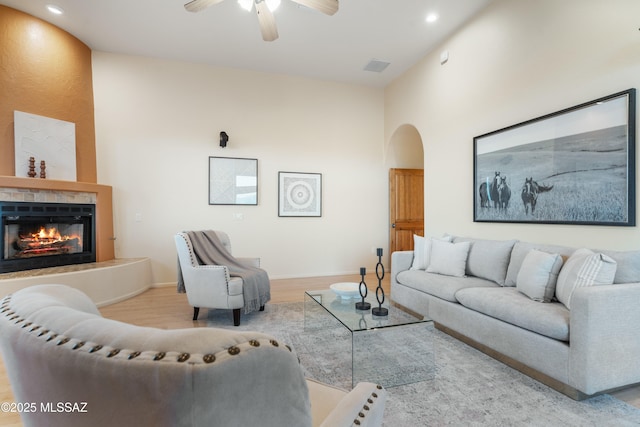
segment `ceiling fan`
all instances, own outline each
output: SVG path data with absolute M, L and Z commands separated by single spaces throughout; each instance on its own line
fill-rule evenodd
M 278 39 L 278 34 L 273 13 L 268 4 L 271 1 L 265 0 L 250 0 L 240 1 L 238 2 L 247 4 L 246 8 L 250 11 L 254 3 L 255 5 L 261 32 L 264 41 L 272 41 Z M 290 0 L 296 3 L 329 15 L 333 15 L 338 11 L 339 5 L 338 0 Z M 195 12 L 199 12 L 210 6 L 214 5 L 224 0 L 192 0 L 184 5 L 186 11 Z

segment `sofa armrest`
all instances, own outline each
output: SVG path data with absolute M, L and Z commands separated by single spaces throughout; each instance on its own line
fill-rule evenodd
M 570 317 L 570 344 L 569 375 L 570 385 L 587 394 L 593 393 L 640 382 L 640 366 L 637 362 L 637 356 L 640 352 L 640 311 L 638 307 L 640 300 L 640 283 L 578 288 L 573 295 Z
M 413 262 L 413 251 L 397 251 L 392 253 L 391 266 L 391 284 L 397 283 L 396 278 L 397 274 L 405 270 L 409 270 Z
M 381 426 L 387 395 L 387 391 L 380 386 L 372 383 L 364 382 L 359 383 L 349 392 L 311 379 L 307 379 L 313 415 L 313 425 L 323 427 L 349 427 L 354 425 L 365 426 Z

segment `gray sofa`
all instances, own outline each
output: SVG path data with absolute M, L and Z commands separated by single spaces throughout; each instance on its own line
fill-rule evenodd
M 391 268 L 391 297 L 394 303 L 433 320 L 436 327 L 557 390 L 577 400 L 640 382 L 640 364 L 636 361 L 640 353 L 640 251 L 601 251 L 592 256 L 605 263 L 601 272 L 607 269 L 614 284 L 595 286 L 579 282 L 584 268 L 577 273 L 578 280 L 574 281 L 569 304 L 565 294 L 561 302 L 558 298 L 571 280 L 571 269 L 575 270 L 580 251 L 571 247 L 530 243 L 518 241 L 501 241 L 450 236 L 446 247 L 468 247 L 467 257 L 462 261 L 445 252 L 439 254 L 434 250 L 445 246 L 439 239 L 424 239 L 433 246 L 427 256 L 433 262 L 446 259 L 464 263 L 462 276 L 430 267 L 428 259 L 425 265 L 416 265 L 413 251 L 393 252 Z M 526 287 L 532 276 L 531 261 L 536 255 L 547 256 L 558 254 L 562 260 L 549 271 L 545 302 L 541 294 L 533 295 Z M 424 258 L 424 247 L 416 245 L 416 257 Z M 560 289 L 560 278 L 564 287 Z

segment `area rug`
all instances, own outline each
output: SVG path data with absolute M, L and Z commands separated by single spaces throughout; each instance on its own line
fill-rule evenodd
M 384 416 L 384 426 L 541 426 L 640 426 L 640 410 L 609 395 L 603 395 L 577 402 L 561 394 L 451 337 L 431 327 L 425 327 L 417 337 L 413 331 L 406 333 L 399 328 L 396 349 L 410 349 L 412 342 L 428 343 L 416 352 L 434 371 L 428 380 L 387 388 L 389 393 Z M 254 330 L 270 334 L 293 347 L 307 376 L 346 389 L 351 389 L 351 370 L 350 335 L 342 326 L 328 327 L 320 331 L 305 331 L 303 303 L 267 304 L 264 312 L 257 312 L 242 316 L 241 327 L 232 327 L 230 311 L 210 310 L 207 319 L 208 326 L 240 330 Z

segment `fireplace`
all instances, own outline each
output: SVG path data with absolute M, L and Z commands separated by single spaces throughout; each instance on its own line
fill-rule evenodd
M 95 222 L 95 205 L 90 204 L 8 202 L 4 201 L 0 203 L 1 222 L 0 227 L 0 273 L 10 272 L 49 267 L 94 262 L 96 261 Z

